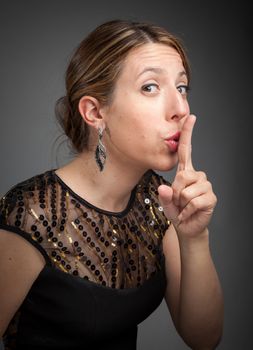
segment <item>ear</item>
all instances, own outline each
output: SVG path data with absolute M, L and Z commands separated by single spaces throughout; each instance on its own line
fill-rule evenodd
M 97 129 L 100 126 L 103 119 L 102 115 L 99 112 L 100 108 L 100 104 L 98 100 L 96 98 L 89 96 L 83 96 L 80 100 L 78 106 L 79 112 L 81 115 L 84 121 L 89 125 Z

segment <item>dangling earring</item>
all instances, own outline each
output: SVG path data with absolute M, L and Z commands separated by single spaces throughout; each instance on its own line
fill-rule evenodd
M 103 143 L 102 144 L 103 128 L 99 127 L 98 131 L 99 135 L 98 144 L 95 151 L 95 159 L 98 166 L 101 172 L 102 170 L 103 172 L 105 162 L 106 160 L 106 149 Z

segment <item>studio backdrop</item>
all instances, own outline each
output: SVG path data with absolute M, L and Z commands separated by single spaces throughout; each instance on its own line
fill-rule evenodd
M 103 22 L 114 18 L 150 21 L 163 26 L 182 39 L 186 47 L 192 70 L 191 91 L 189 97 L 191 110 L 197 117 L 193 135 L 193 161 L 195 169 L 206 172 L 218 198 L 218 202 L 210 228 L 210 244 L 213 258 L 224 290 L 225 308 L 224 336 L 218 348 L 222 350 L 249 350 L 253 349 L 252 330 L 252 286 L 251 277 L 253 236 L 250 227 L 252 153 L 250 145 L 252 89 L 252 62 L 250 30 L 250 11 L 243 2 L 216 1 L 102 1 L 56 0 L 24 1 L 1 1 L 0 22 L 1 53 L 0 58 L 0 148 L 1 152 L 0 175 L 0 197 L 12 186 L 32 176 L 62 165 L 71 159 L 72 155 L 54 117 L 54 107 L 56 100 L 64 94 L 64 74 L 71 55 L 77 45 L 87 33 Z M 176 332 L 164 300 L 157 310 L 139 326 L 138 350 L 188 349 Z M 174 172 L 161 174 L 173 181 Z

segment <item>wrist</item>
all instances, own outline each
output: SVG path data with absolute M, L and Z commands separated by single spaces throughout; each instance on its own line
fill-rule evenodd
M 187 237 L 187 235 L 182 236 L 178 235 L 179 244 L 181 250 L 184 250 L 192 252 L 205 252 L 206 249 L 210 250 L 209 249 L 209 232 L 207 228 L 205 228 L 205 230 L 196 236 L 192 237 Z

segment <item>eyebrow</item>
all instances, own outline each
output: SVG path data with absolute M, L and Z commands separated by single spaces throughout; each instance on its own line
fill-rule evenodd
M 157 67 L 147 67 L 145 68 L 138 74 L 137 78 L 147 72 L 153 72 L 159 74 L 165 73 L 165 70 L 161 68 Z
M 138 74 L 137 78 L 143 74 L 147 72 L 153 72 L 159 74 L 163 74 L 167 71 L 163 69 L 158 67 L 147 67 L 145 68 Z M 179 78 L 183 76 L 184 76 L 188 77 L 187 76 L 186 72 L 184 70 L 180 72 L 179 71 L 178 76 Z

